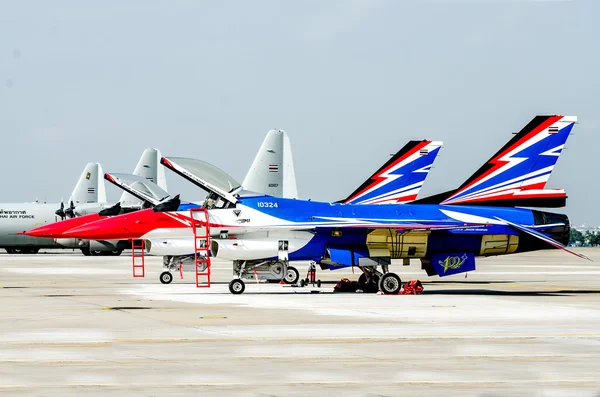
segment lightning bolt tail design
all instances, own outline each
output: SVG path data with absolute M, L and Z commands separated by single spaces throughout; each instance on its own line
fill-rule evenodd
M 422 141 L 410 141 L 351 194 L 345 199 L 338 202 L 348 204 L 378 204 L 407 203 L 415 200 L 442 145 L 443 142 L 424 140 Z
M 537 116 L 530 122 L 495 154 L 457 189 L 416 201 L 419 203 L 518 206 L 560 207 L 566 204 L 566 193 L 563 189 L 544 190 L 545 186 L 555 166 L 576 121 L 577 117 L 552 115 L 554 116 Z

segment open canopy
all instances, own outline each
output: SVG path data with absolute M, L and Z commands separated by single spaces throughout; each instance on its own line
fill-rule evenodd
M 135 197 L 152 205 L 155 205 L 170 196 L 168 195 L 170 194 L 153 182 L 150 181 L 143 177 L 131 174 L 127 174 L 113 173 L 115 174 L 105 173 L 105 179 L 134 196 Z
M 184 168 L 188 172 L 200 179 L 221 190 L 229 193 L 239 188 L 241 184 L 228 174 L 219 168 L 209 163 L 197 159 L 178 157 L 168 157 L 169 160 Z

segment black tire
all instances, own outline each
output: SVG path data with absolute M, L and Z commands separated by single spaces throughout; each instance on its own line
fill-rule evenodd
M 162 284 L 170 284 L 172 281 L 173 280 L 173 276 L 170 272 L 166 271 L 160 274 L 159 279 Z
M 317 288 L 320 288 L 321 286 L 321 280 L 317 280 Z
M 5 248 L 6 252 L 9 254 L 14 254 L 14 249 L 10 248 Z
M 118 250 L 109 251 L 108 254 L 110 256 L 120 256 L 122 254 L 122 250 L 116 249 Z
M 377 274 L 373 274 L 370 281 L 367 283 L 367 278 L 364 273 L 359 276 L 358 283 L 358 288 L 365 293 L 376 293 L 380 290 L 379 285 L 380 278 Z
M 298 281 L 300 277 L 298 270 L 294 267 L 288 265 L 286 273 L 284 277 L 284 281 L 288 284 L 296 284 Z
M 245 283 L 240 279 L 233 279 L 229 284 L 229 291 L 233 294 L 242 294 L 245 290 Z
M 300 287 L 305 287 L 307 284 L 305 280 L 306 279 L 302 279 L 301 281 L 300 279 Z
M 90 250 L 91 257 L 92 256 L 99 256 L 103 255 L 103 251 L 97 250 Z
M 32 254 L 37 254 L 39 252 L 39 248 L 31 248 L 26 250 L 25 249 L 25 253 Z
M 16 254 L 22 254 L 24 253 L 24 249 L 20 248 L 13 248 L 12 250 L 13 252 L 11 253 Z
M 402 286 L 400 277 L 394 273 L 385 273 L 381 278 L 379 282 L 379 289 L 385 294 L 389 294 L 393 295 L 398 294 Z
M 89 248 L 81 248 L 81 251 L 84 256 L 91 256 L 91 253 Z

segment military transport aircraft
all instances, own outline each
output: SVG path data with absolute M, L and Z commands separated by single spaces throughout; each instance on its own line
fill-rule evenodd
M 51 240 L 40 240 L 27 236 L 16 234 L 44 224 L 56 222 L 78 209 L 85 210 L 103 205 L 106 201 L 106 197 L 102 175 L 103 171 L 101 165 L 97 163 L 88 163 L 80 177 L 68 201 L 71 204 L 67 210 L 64 209 L 64 203 L 0 203 L 0 247 L 5 249 L 9 253 L 37 253 L 40 248 L 71 248 L 73 239 L 64 240 L 64 245 Z
M 379 287 L 385 293 L 397 293 L 401 284 L 399 277 L 388 270 L 392 259 L 419 258 L 427 274 L 443 276 L 475 270 L 475 257 L 506 254 L 556 247 L 582 257 L 565 246 L 568 241 L 570 225 L 566 215 L 521 208 L 478 205 L 442 204 L 365 205 L 327 203 L 279 198 L 248 192 L 224 173 L 210 182 L 188 171 L 191 159 L 162 158 L 161 163 L 210 192 L 204 207 L 207 212 L 211 252 L 214 257 L 233 260 L 235 278 L 230 284 L 231 293 L 242 293 L 245 287 L 242 278 L 253 278 L 253 270 L 297 260 L 312 260 L 324 266 L 358 266 L 367 276 L 367 280 L 379 279 Z M 518 194 L 521 205 L 526 205 L 528 197 L 539 206 L 543 188 L 566 140 L 557 145 L 557 136 L 568 136 L 576 121 L 575 117 L 543 116 L 535 119 L 490 161 L 469 186 L 480 186 L 477 192 L 497 189 L 499 193 L 493 203 L 498 206 L 504 197 L 510 204 Z M 186 211 L 162 213 L 146 210 L 101 221 L 68 231 L 65 235 L 83 238 L 107 238 L 135 236 L 149 240 L 163 238 L 167 229 L 169 237 L 190 237 L 191 224 L 199 222 Z
M 109 241 L 82 241 L 78 239 L 63 238 L 59 235 L 44 239 L 38 239 L 22 233 L 32 228 L 61 227 L 57 225 L 69 224 L 70 219 L 80 219 L 108 208 L 113 204 L 107 203 L 102 166 L 97 163 L 89 163 L 80 177 L 68 201 L 69 205 L 66 209 L 64 202 L 52 204 L 28 203 L 0 204 L 0 247 L 5 248 L 8 253 L 36 253 L 42 248 L 64 248 L 79 249 L 86 255 L 119 255 L 122 250 Z M 155 181 L 166 190 L 166 181 L 164 168 L 158 165 L 162 154 L 156 149 L 145 149 L 134 171 L 135 175 L 145 180 Z M 125 192 L 120 198 L 123 208 L 140 208 L 141 201 Z

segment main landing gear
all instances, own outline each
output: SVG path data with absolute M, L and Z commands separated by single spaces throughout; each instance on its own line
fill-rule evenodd
M 382 275 L 379 281 L 379 289 L 383 294 L 396 295 L 398 294 L 402 286 L 400 277 L 394 273 L 389 272 Z
M 8 254 L 36 254 L 39 252 L 39 248 L 7 248 L 5 249 Z
M 380 291 L 384 294 L 389 294 L 391 295 L 398 294 L 402 285 L 400 277 L 396 274 L 388 271 L 388 266 L 383 266 L 383 272 L 378 271 L 376 267 L 361 267 L 363 274 L 360 275 L 358 281 L 358 288 L 365 293 L 376 293 Z
M 288 265 L 284 281 L 288 284 L 295 284 L 298 282 L 299 278 L 299 272 L 295 267 L 289 266 Z
M 118 249 L 110 251 L 95 250 L 91 250 L 88 248 L 81 248 L 81 251 L 84 256 L 120 256 L 122 252 L 122 250 Z
M 232 294 L 240 294 L 244 292 L 245 286 L 243 279 L 250 280 L 265 280 L 268 282 L 279 282 L 283 281 L 287 284 L 296 284 L 300 277 L 298 270 L 294 267 L 290 266 L 288 260 L 268 261 L 257 262 L 241 261 L 234 261 L 233 268 L 234 278 L 229 285 L 229 289 Z

